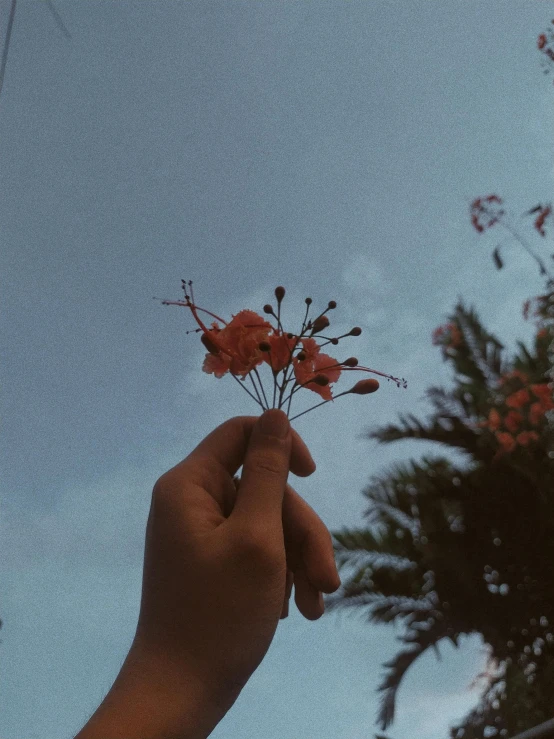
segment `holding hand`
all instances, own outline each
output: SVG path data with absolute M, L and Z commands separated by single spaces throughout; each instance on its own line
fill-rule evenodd
M 198 678 L 239 692 L 265 656 L 281 617 L 286 616 L 294 579 L 296 604 L 306 619 L 317 620 L 324 611 L 321 592 L 332 593 L 340 586 L 330 534 L 320 518 L 287 483 L 289 469 L 300 477 L 310 476 L 316 468 L 308 450 L 282 410 L 271 409 L 260 417 L 236 417 L 215 428 L 187 458 L 159 478 L 155 486 L 147 528 L 142 599 L 136 639 L 144 648 L 182 664 Z M 281 426 L 284 438 L 266 432 L 263 424 L 268 421 L 277 432 Z M 243 472 L 237 491 L 232 477 L 243 463 Z
M 304 478 L 316 471 L 310 453 L 282 410 L 272 408 L 260 417 L 238 416 L 220 425 L 201 442 L 188 457 L 160 477 L 154 487 L 146 534 L 141 607 L 135 637 L 127 658 L 110 692 L 76 739 L 205 739 L 227 712 L 267 652 L 280 618 L 286 617 L 293 581 L 297 607 L 308 620 L 317 620 L 324 612 L 322 592 L 333 593 L 340 585 L 330 533 L 321 520 L 287 482 L 289 470 Z M 242 478 L 236 486 L 233 476 L 243 464 Z

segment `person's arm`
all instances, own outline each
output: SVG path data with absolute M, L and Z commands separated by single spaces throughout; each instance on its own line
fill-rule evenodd
M 212 694 L 209 688 L 194 680 L 172 665 L 145 655 L 133 644 L 112 687 L 101 704 L 81 731 L 76 735 L 75 739 L 206 739 L 232 706 L 241 691 L 236 691 L 234 695 Z
M 331 536 L 323 522 L 287 482 L 289 471 L 306 478 L 316 470 L 309 451 L 281 409 L 270 409 L 261 417 L 235 417 L 216 428 L 182 461 L 159 478 L 154 487 L 146 531 L 141 605 L 136 633 L 126 661 L 106 698 L 75 739 L 206 739 L 229 710 L 267 652 L 280 620 L 287 617 L 293 583 L 297 607 L 307 620 L 317 620 L 324 612 L 322 593 L 335 592 L 340 585 Z M 243 474 L 237 485 L 233 477 L 242 464 Z M 284 422 L 284 428 L 271 428 L 274 421 Z

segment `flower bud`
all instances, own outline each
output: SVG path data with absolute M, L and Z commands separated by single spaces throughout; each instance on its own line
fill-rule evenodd
M 285 288 L 282 286 L 278 286 L 275 290 L 275 295 L 278 302 L 279 303 L 281 302 L 285 294 Z
M 339 339 L 337 338 L 331 338 L 330 341 L 333 345 L 337 345 L 339 343 Z
M 313 380 L 317 385 L 321 386 L 325 386 L 329 384 L 329 378 L 326 376 L 322 374 L 318 374 Z
M 220 352 L 219 348 L 217 347 L 205 333 L 202 332 L 201 341 L 205 347 L 210 353 L 217 356 Z
M 269 304 L 265 304 L 263 307 L 264 312 L 267 314 L 273 314 L 273 309 L 271 305 Z
M 303 351 L 301 351 L 297 354 L 296 359 L 298 359 L 300 361 L 304 361 L 306 358 L 306 353 Z
M 309 305 L 312 303 L 312 299 L 309 297 L 308 296 L 305 300 L 305 302 L 308 306 Z
M 366 379 L 358 382 L 351 390 L 346 392 L 362 395 L 375 392 L 379 387 L 379 382 L 374 379 Z
M 359 336 L 362 332 L 362 329 L 359 327 L 354 327 L 349 333 L 349 335 L 355 336 Z
M 350 357 L 341 364 L 345 365 L 343 366 L 354 367 L 358 365 L 358 359 L 355 357 Z
M 266 352 L 268 352 L 272 349 L 269 343 L 265 341 L 261 341 L 258 346 L 259 350 Z
M 328 306 L 329 309 L 335 309 L 337 305 L 336 301 L 329 301 Z
M 325 316 L 319 316 L 313 324 L 312 329 L 312 333 L 316 333 L 320 331 L 329 326 L 329 319 Z

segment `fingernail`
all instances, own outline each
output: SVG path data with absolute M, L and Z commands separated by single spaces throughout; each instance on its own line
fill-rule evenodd
M 270 409 L 262 414 L 260 428 L 263 433 L 272 436 L 283 439 L 287 436 L 290 427 L 290 423 L 285 413 L 279 409 Z

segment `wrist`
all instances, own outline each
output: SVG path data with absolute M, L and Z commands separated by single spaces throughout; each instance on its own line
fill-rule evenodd
M 238 698 L 240 692 L 220 694 L 209 685 L 190 674 L 180 665 L 146 652 L 133 644 L 112 687 L 90 720 L 74 739 L 104 739 L 108 736 L 112 739 L 206 739 Z

